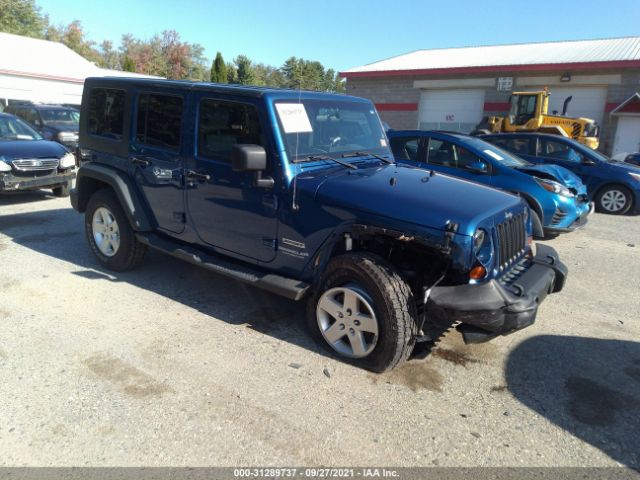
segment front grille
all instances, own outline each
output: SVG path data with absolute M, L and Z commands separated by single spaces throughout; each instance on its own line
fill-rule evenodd
M 553 225 L 557 225 L 563 221 L 567 215 L 567 213 L 562 211 L 558 208 L 557 207 L 552 218 L 551 224 Z
M 59 163 L 59 160 L 55 158 L 37 158 L 33 159 L 24 159 L 16 160 L 12 161 L 13 166 L 19 171 L 42 171 L 51 170 L 57 168 Z
M 516 261 L 525 251 L 527 242 L 525 224 L 525 218 L 526 214 L 522 213 L 511 218 L 496 227 L 499 245 L 498 250 L 498 262 L 499 270 L 503 271 Z

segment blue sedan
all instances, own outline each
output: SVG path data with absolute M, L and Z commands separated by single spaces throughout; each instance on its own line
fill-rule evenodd
M 554 164 L 567 168 L 580 177 L 587 187 L 589 199 L 595 201 L 596 208 L 603 213 L 622 215 L 631 211 L 640 211 L 640 169 L 633 164 L 616 161 L 571 139 L 556 135 L 534 133 L 484 135 L 479 137 L 519 156 L 537 164 Z
M 579 178 L 566 169 L 555 166 L 538 166 L 528 162 L 478 138 L 460 134 L 436 131 L 395 131 L 391 130 L 387 133 L 395 159 L 400 163 L 416 165 L 470 180 L 514 193 L 522 197 L 530 206 L 534 236 L 541 238 L 546 235 L 572 231 L 586 224 L 588 216 L 592 210 L 587 198 L 586 188 Z

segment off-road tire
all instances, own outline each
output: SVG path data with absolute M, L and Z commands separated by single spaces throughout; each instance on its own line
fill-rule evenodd
M 613 215 L 623 215 L 629 212 L 633 204 L 633 194 L 628 188 L 622 185 L 608 185 L 601 189 L 596 196 L 595 201 L 595 207 L 598 212 Z M 608 192 L 616 190 L 622 193 L 626 198 L 626 202 L 620 210 L 615 211 L 607 210 L 602 204 L 603 198 Z
M 71 182 L 65 182 L 65 183 L 58 186 L 52 188 L 52 190 L 53 196 L 58 197 L 69 197 L 70 193 L 71 186 Z
M 344 361 L 375 372 L 382 372 L 392 369 L 407 360 L 412 353 L 417 333 L 417 317 L 414 299 L 410 288 L 394 267 L 379 256 L 366 253 L 352 253 L 338 256 L 332 259 L 308 302 L 307 309 L 307 320 L 312 336 L 332 354 Z M 351 358 L 340 355 L 327 342 L 320 331 L 316 311 L 318 302 L 324 292 L 335 287 L 343 287 L 354 283 L 371 298 L 378 325 L 378 339 L 374 349 L 367 356 L 360 358 Z
M 134 269 L 141 263 L 146 252 L 147 247 L 136 239 L 135 234 L 113 190 L 105 188 L 96 191 L 90 198 L 88 202 L 85 214 L 85 231 L 88 242 L 93 253 L 101 264 L 107 269 L 115 271 L 125 271 Z M 113 215 L 117 222 L 120 235 L 120 245 L 114 256 L 107 256 L 102 253 L 95 242 L 92 227 L 94 212 L 101 207 L 108 209 Z

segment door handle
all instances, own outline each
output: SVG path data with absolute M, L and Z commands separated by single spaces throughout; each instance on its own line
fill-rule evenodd
M 185 173 L 186 178 L 190 180 L 196 180 L 200 182 L 205 182 L 210 180 L 210 175 L 197 172 L 198 171 L 191 170 L 187 170 Z
M 143 157 L 134 156 L 132 157 L 131 158 L 131 163 L 138 166 L 145 167 L 151 165 L 151 162 L 147 159 Z

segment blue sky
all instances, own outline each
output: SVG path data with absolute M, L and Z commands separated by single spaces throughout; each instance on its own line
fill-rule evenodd
M 103 2 L 70 0 L 35 0 L 54 23 L 66 23 L 79 18 L 91 40 L 110 39 L 118 46 L 121 34 L 131 33 L 140 38 L 147 38 L 165 29 L 176 29 L 185 40 L 203 45 L 209 59 L 219 50 L 228 61 L 239 54 L 245 54 L 255 61 L 279 66 L 291 55 L 319 61 L 328 67 L 343 70 L 418 49 L 556 40 L 581 39 L 640 35 L 640 0 L 619 0 L 501 1 L 443 0 L 435 2 L 427 0 L 317 0 L 313 1 L 275 0 L 244 0 L 238 1 L 200 0 L 107 0 Z

